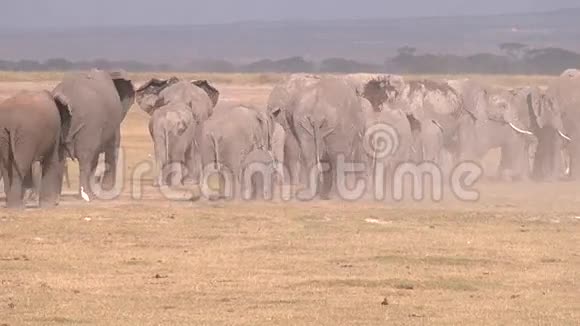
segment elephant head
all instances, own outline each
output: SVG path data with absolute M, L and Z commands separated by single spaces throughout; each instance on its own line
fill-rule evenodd
M 571 138 L 566 133 L 562 119 L 562 115 L 556 99 L 544 93 L 542 93 L 538 90 L 535 90 L 529 93 L 527 99 L 529 113 L 531 120 L 532 131 L 536 134 L 539 134 L 545 128 L 551 128 L 558 132 L 558 134 L 564 141 L 571 141 Z
M 536 179 L 557 178 L 561 172 L 561 168 L 564 164 L 561 160 L 561 152 L 565 145 L 573 140 L 568 136 L 563 123 L 561 111 L 556 99 L 538 90 L 534 90 L 528 94 L 527 99 L 528 109 L 531 122 L 531 128 L 538 140 L 533 166 L 533 173 Z
M 370 102 L 375 112 L 383 111 L 383 106 L 395 103 L 399 98 L 403 91 L 406 85 L 403 77 L 395 75 L 377 74 L 351 74 L 346 77 L 347 81 L 355 90 L 358 96 L 364 98 Z
M 135 97 L 136 93 L 132 82 L 125 71 L 119 70 L 121 71 L 113 71 L 109 73 L 114 83 L 116 89 L 118 93 L 122 104 L 123 110 L 123 118 L 124 118 L 135 101 Z
M 150 115 L 152 115 L 155 110 L 163 105 L 163 99 L 160 98 L 160 93 L 167 88 L 175 83 L 179 82 L 179 78 L 173 77 L 172 78 L 164 80 L 154 78 L 150 80 L 144 84 L 136 90 L 136 100 L 140 108 L 144 111 Z
M 321 80 L 320 76 L 308 74 L 292 74 L 286 81 L 275 87 L 270 94 L 267 106 L 267 111 L 271 114 L 275 121 L 281 125 L 285 130 L 289 130 L 290 127 L 288 119 L 288 110 L 296 98 L 294 97 L 305 89 L 317 83 Z
M 191 81 L 191 83 L 196 86 L 204 90 L 207 94 L 211 100 L 214 108 L 217 104 L 219 99 L 220 93 L 217 89 L 210 84 L 207 80 L 195 80 Z

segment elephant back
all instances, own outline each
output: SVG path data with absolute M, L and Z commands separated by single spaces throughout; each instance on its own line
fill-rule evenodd
M 462 105 L 461 99 L 458 93 L 449 85 L 443 82 L 426 80 L 420 81 L 410 81 L 402 93 L 402 101 L 406 102 L 409 110 L 418 120 L 446 117 L 458 118 L 461 113 Z
M 184 103 L 189 106 L 194 116 L 197 121 L 206 121 L 213 112 L 213 101 L 205 91 L 189 82 L 185 81 L 179 81 L 160 92 L 159 97 L 162 103 L 159 105 L 167 105 L 173 103 Z
M 321 78 L 320 76 L 309 74 L 292 74 L 283 82 L 274 87 L 269 96 L 267 107 L 268 109 L 281 108 L 287 108 L 292 97 L 309 87 L 319 82 Z
M 564 115 L 571 116 L 580 117 L 580 70 L 572 69 L 566 71 L 560 76 L 556 78 L 550 83 L 546 92 L 551 96 L 556 99 Z
M 360 73 L 358 74 L 350 74 L 345 76 L 345 79 L 350 86 L 354 89 L 357 95 L 366 99 L 370 102 L 375 111 L 381 111 L 384 106 L 390 106 L 398 97 L 405 84 L 405 82 L 402 76 L 385 74 L 366 74 Z
M 70 104 L 73 115 L 73 124 L 80 119 L 91 118 L 96 118 L 101 121 L 100 117 L 105 118 L 110 121 L 120 124 L 123 116 L 121 101 L 114 84 L 109 74 L 99 70 L 92 70 L 88 72 L 66 74 L 60 84 L 56 86 L 52 93 L 67 98 Z

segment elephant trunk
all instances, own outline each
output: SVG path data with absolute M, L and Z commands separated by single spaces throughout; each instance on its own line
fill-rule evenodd
M 316 124 L 312 123 L 313 132 L 314 144 L 315 155 L 317 172 L 321 173 L 322 171 L 322 167 L 321 163 L 319 145 L 320 147 L 318 135 L 319 133 L 319 129 L 314 125 Z

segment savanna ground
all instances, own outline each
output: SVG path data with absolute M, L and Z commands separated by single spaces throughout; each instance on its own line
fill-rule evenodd
M 87 204 L 67 195 L 57 210 L 30 209 L 19 213 L 0 209 L 0 325 L 59 325 L 88 324 L 111 325 L 257 325 L 261 324 L 402 325 L 425 324 L 578 325 L 580 319 L 580 190 L 574 183 L 514 184 L 477 183 L 482 198 L 476 202 L 460 202 L 447 192 L 444 202 L 310 202 L 249 203 L 245 202 L 167 201 L 151 185 L 151 175 L 146 175 L 143 200 L 130 200 L 130 183 L 119 200 Z M 208 76 L 219 83 L 223 101 L 263 105 L 277 75 L 215 75 Z M 152 148 L 147 129 L 147 116 L 134 107 L 123 126 L 123 143 L 126 172 L 143 162 L 148 161 Z M 0 100 L 22 89 L 52 89 L 60 75 L 0 73 Z M 507 86 L 544 83 L 548 77 L 477 77 Z M 151 75 L 141 74 L 134 76 L 142 81 Z

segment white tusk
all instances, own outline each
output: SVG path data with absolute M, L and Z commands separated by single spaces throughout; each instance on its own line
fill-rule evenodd
M 569 137 L 561 131 L 559 129 L 558 131 L 559 135 L 563 138 L 566 139 L 566 140 L 571 142 L 572 141 L 570 137 Z
M 510 127 L 511 127 L 517 132 L 528 135 L 533 135 L 533 133 L 532 132 L 520 129 L 513 124 L 514 123 L 509 123 Z
M 90 199 L 87 193 L 85 192 L 83 187 L 81 185 L 81 195 L 82 199 L 86 201 L 86 202 L 90 202 Z

